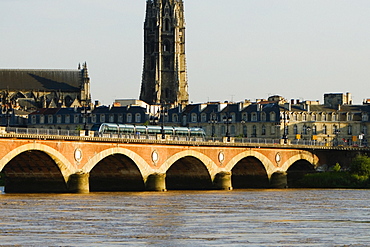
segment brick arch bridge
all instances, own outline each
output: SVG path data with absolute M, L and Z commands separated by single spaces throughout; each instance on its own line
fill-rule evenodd
M 275 144 L 267 145 L 258 145 L 215 142 L 185 142 L 154 140 L 116 139 L 93 137 L 79 137 L 61 136 L 8 134 L 4 133 L 0 135 L 0 170 L 5 178 L 5 192 L 73 192 L 146 190 L 163 191 L 167 189 L 222 189 L 263 187 L 286 187 L 289 182 L 289 174 L 301 174 L 309 172 L 324 164 L 332 165 L 338 162 L 349 162 L 358 152 L 367 153 L 369 149 L 357 148 L 342 148 L 281 145 Z

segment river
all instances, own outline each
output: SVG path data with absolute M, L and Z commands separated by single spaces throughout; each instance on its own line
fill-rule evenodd
M 159 193 L 155 192 L 139 192 L 72 194 L 0 194 L 1 215 L 0 230 L 0 245 L 37 246 L 185 246 L 347 246 L 370 246 L 370 190 L 334 190 L 286 189 L 284 190 L 245 190 L 223 191 L 172 191 Z

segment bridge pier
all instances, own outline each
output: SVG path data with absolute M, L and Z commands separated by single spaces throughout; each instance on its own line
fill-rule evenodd
M 230 190 L 234 189 L 232 187 L 231 172 L 219 172 L 221 173 L 217 173 L 214 179 L 214 182 L 213 182 L 216 189 L 223 190 Z
M 287 177 L 287 173 L 285 172 L 276 172 L 272 174 L 270 180 L 270 187 L 273 188 L 287 188 L 288 186 Z
M 89 173 L 84 173 L 80 172 L 78 173 L 77 173 L 70 175 L 67 183 L 68 191 L 72 193 L 89 193 Z
M 147 190 L 150 191 L 167 191 L 166 186 L 166 182 L 165 177 L 166 179 L 166 174 L 163 174 L 155 173 L 148 176 L 148 177 L 145 185 Z

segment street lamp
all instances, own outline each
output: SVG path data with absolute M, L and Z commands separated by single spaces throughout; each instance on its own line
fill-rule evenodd
M 208 123 L 211 124 L 211 129 L 212 127 L 211 132 L 211 136 L 214 137 L 215 135 L 215 124 L 217 124 L 218 120 L 217 122 L 217 118 L 216 116 L 212 114 L 210 120 L 209 119 Z
M 284 129 L 283 131 L 283 135 L 282 139 L 284 140 L 284 144 L 287 144 L 287 138 L 288 140 L 287 134 L 288 136 L 287 129 L 287 122 L 289 121 L 289 117 L 286 110 L 284 110 L 283 115 L 283 125 Z
M 232 118 L 227 114 L 227 116 L 224 116 L 223 121 L 225 125 L 226 123 L 226 134 L 227 142 L 230 142 L 230 137 L 229 126 L 232 122 Z
M 81 111 L 81 115 L 83 116 L 84 121 L 84 125 L 85 135 L 86 135 L 88 130 L 87 126 L 88 122 L 88 118 L 91 114 L 91 109 L 86 107 L 85 105 Z
M 5 115 L 6 121 L 6 126 L 9 127 L 10 125 L 10 119 L 13 113 L 13 109 L 12 109 L 10 104 L 7 104 L 3 106 L 2 110 L 2 114 Z

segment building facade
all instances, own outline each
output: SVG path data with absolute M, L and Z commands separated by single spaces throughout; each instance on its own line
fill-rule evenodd
M 29 111 L 33 111 L 39 108 L 71 107 L 91 104 L 90 81 L 86 62 L 81 67 L 79 64 L 78 69 L 72 70 L 33 69 L 0 69 L 0 106 L 2 110 L 13 109 Z
M 144 55 L 142 79 L 140 99 L 151 105 L 165 103 L 187 105 L 189 100 L 187 76 L 187 71 L 185 53 L 185 29 L 184 8 L 182 0 L 147 0 L 145 21 L 144 26 Z

